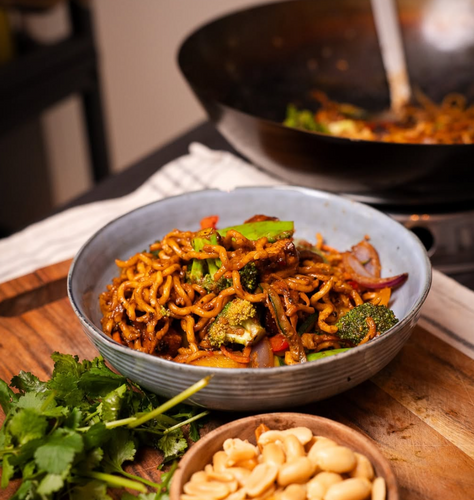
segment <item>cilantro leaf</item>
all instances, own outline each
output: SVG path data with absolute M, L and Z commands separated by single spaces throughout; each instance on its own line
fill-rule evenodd
M 91 396 L 105 396 L 122 385 L 127 381 L 124 377 L 113 372 L 106 365 L 98 367 L 92 368 L 87 372 L 82 375 L 78 383 L 78 387 L 89 394 Z
M 78 380 L 84 371 L 84 366 L 80 363 L 77 355 L 63 354 L 56 352 L 54 352 L 51 356 L 54 362 L 54 366 L 52 378 L 53 379 L 60 374 L 68 374 L 72 376 Z
M 114 500 L 107 493 L 107 486 L 105 483 L 98 481 L 94 480 L 89 482 L 82 486 L 76 486 L 71 490 L 70 495 L 70 500 Z
M 111 438 L 114 431 L 107 429 L 104 423 L 98 422 L 89 428 L 83 436 L 85 449 L 88 450 L 93 448 L 102 446 Z
M 17 388 L 21 393 L 32 392 L 38 393 L 39 392 L 43 392 L 47 390 L 46 383 L 39 380 L 39 378 L 29 372 L 20 371 L 18 375 L 13 377 L 11 380 L 11 386 Z
M 8 426 L 8 431 L 11 435 L 19 444 L 23 445 L 34 439 L 41 438 L 45 435 L 48 424 L 46 417 L 40 414 L 35 410 L 30 408 L 26 408 L 12 416 Z
M 69 412 L 66 408 L 58 406 L 57 405 L 51 393 L 38 393 L 28 392 L 19 398 L 16 404 L 16 408 L 28 408 L 37 410 L 41 414 L 47 417 L 59 417 Z
M 58 371 L 47 384 L 48 388 L 54 391 L 57 399 L 67 405 L 72 407 L 79 406 L 83 403 L 84 397 L 84 392 L 77 387 L 78 379 L 74 373 L 66 373 Z
M 36 486 L 36 481 L 27 480 L 22 482 L 20 486 L 13 496 L 9 500 L 22 500 L 31 499 L 35 498 Z
M 71 410 L 64 421 L 64 426 L 71 429 L 76 430 L 80 425 L 83 417 L 83 413 L 80 409 L 76 407 Z
M 0 379 L 0 404 L 6 416 L 9 413 L 11 406 L 12 401 L 16 401 L 18 399 L 18 395 L 13 392 L 10 388 L 7 383 Z
M 84 473 L 84 471 L 89 471 L 93 470 L 100 465 L 103 459 L 104 453 L 102 449 L 97 447 L 98 448 L 92 448 L 83 458 L 78 465 L 77 468 L 80 473 Z
M 114 420 L 118 418 L 127 389 L 126 383 L 106 395 L 102 403 L 102 410 L 101 412 L 102 418 L 105 422 L 109 422 Z
M 61 474 L 68 470 L 72 463 L 76 454 L 83 450 L 83 441 L 82 436 L 75 432 L 64 429 L 56 429 L 45 441 L 42 446 L 38 447 L 34 455 L 37 464 L 39 468 L 49 473 L 56 474 Z
M 2 464 L 2 473 L 1 482 L 0 484 L 1 488 L 6 488 L 8 485 L 10 480 L 13 476 L 15 471 L 13 466 L 10 462 L 10 457 L 11 456 L 7 455 L 3 457 Z
M 121 428 L 114 429 L 114 437 L 107 444 L 105 448 L 106 457 L 104 460 L 106 472 L 117 471 L 122 471 L 122 464 L 126 461 L 130 461 L 134 459 L 136 451 L 135 443 L 129 430 Z
M 164 457 L 163 461 L 164 463 L 179 457 L 183 454 L 187 447 L 187 442 L 185 438 L 181 429 L 179 428 L 169 433 L 164 435 L 158 442 L 158 448 L 164 453 Z
M 156 500 L 157 496 L 156 493 L 141 493 L 137 496 L 133 495 L 129 493 L 125 493 L 121 496 L 121 500 Z M 159 497 L 164 499 L 162 500 L 166 500 L 162 497 Z
M 41 495 L 48 495 L 58 491 L 62 488 L 64 484 L 64 480 L 62 476 L 57 474 L 47 474 L 41 481 L 36 492 Z

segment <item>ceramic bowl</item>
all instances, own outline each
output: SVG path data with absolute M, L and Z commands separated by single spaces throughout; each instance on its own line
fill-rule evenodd
M 206 464 L 212 463 L 213 454 L 222 449 L 224 441 L 229 438 L 239 438 L 256 444 L 254 431 L 262 423 L 275 430 L 282 430 L 294 427 L 307 427 L 316 435 L 330 438 L 336 442 L 366 456 L 374 467 L 375 477 L 384 477 L 386 484 L 386 500 L 398 500 L 399 496 L 395 477 L 387 460 L 377 447 L 376 443 L 353 429 L 330 419 L 301 413 L 268 413 L 240 419 L 217 428 L 202 438 L 190 448 L 181 461 L 174 475 L 170 492 L 170 500 L 179 500 L 184 486 L 194 472 L 204 469 Z
M 431 284 L 431 266 L 425 250 L 418 238 L 397 222 L 371 207 L 325 192 L 302 187 L 240 187 L 231 191 L 205 190 L 168 198 L 142 207 L 116 219 L 97 232 L 80 250 L 73 261 L 68 278 L 68 292 L 70 301 L 86 335 L 106 360 L 120 373 L 153 392 L 169 397 L 176 395 L 206 375 L 214 375 L 209 385 L 191 398 L 188 403 L 213 409 L 232 411 L 266 411 L 294 407 L 326 398 L 345 391 L 366 380 L 383 368 L 398 352 L 407 340 L 418 318 Z M 298 365 L 257 369 L 236 369 L 212 368 L 179 364 L 130 349 L 115 342 L 101 331 L 100 321 L 99 296 L 117 273 L 115 258 L 126 259 L 175 228 L 197 230 L 202 217 L 218 214 L 221 227 L 241 223 L 255 214 L 267 214 L 295 222 L 295 237 L 315 241 L 315 232 L 320 232 L 328 244 L 342 250 L 348 249 L 368 234 L 380 255 L 383 277 L 408 272 L 409 278 L 392 296 L 391 307 L 399 320 L 396 326 L 383 335 L 357 348 L 313 362 Z

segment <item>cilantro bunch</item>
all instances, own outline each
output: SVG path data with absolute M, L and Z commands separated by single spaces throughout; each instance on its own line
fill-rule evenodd
M 158 484 L 128 473 L 122 468 L 125 461 L 133 461 L 138 448 L 143 444 L 152 445 L 163 452 L 163 463 L 175 460 L 183 454 L 188 444 L 181 427 L 189 423 L 189 438 L 196 441 L 199 437 L 199 419 L 208 414 L 181 403 L 187 398 L 208 384 L 209 378 L 203 379 L 172 399 L 165 402 L 109 369 L 101 357 L 80 362 L 77 356 L 53 353 L 54 369 L 51 380 L 44 382 L 31 373 L 23 372 L 12 378 L 10 386 L 0 378 L 0 402 L 6 417 L 0 432 L 0 459 L 2 467 L 1 487 L 6 488 L 13 477 L 22 477 L 21 485 L 12 498 L 14 500 L 59 500 L 63 498 L 70 500 L 111 500 L 106 490 L 110 487 L 132 489 L 139 492 L 142 500 L 156 500 L 167 497 L 166 490 L 177 462 L 175 461 L 169 472 L 162 475 L 162 482 Z M 123 494 L 124 499 L 132 495 Z

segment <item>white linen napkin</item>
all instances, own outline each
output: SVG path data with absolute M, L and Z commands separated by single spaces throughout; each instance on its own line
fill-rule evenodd
M 86 240 L 111 220 L 138 207 L 169 196 L 207 188 L 230 189 L 241 186 L 276 185 L 282 182 L 228 152 L 211 150 L 201 144 L 192 143 L 188 154 L 176 159 L 161 168 L 140 187 L 130 194 L 120 198 L 97 202 L 69 209 L 28 227 L 24 230 L 0 241 L 0 283 L 24 275 L 42 267 L 72 258 Z M 474 292 L 441 273 L 434 270 L 432 287 L 421 313 L 420 326 L 447 342 L 474 359 Z

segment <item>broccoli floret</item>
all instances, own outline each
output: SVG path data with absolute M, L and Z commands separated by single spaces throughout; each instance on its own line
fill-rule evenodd
M 336 324 L 338 328 L 337 335 L 342 339 L 348 340 L 357 345 L 367 334 L 369 330 L 366 320 L 369 316 L 373 319 L 377 327 L 377 331 L 381 334 L 385 332 L 395 325 L 398 321 L 392 310 L 382 305 L 374 305 L 370 303 L 365 303 L 355 307 L 339 319 Z
M 206 274 L 202 280 L 200 281 L 200 285 L 209 293 L 214 293 L 218 294 L 221 291 L 232 286 L 232 280 L 224 277 L 222 277 L 216 281 L 214 279 L 211 274 Z
M 254 305 L 248 301 L 238 298 L 236 298 L 225 306 L 210 326 L 208 332 L 209 343 L 214 347 L 219 347 L 223 344 L 234 343 L 246 346 L 258 342 L 265 335 L 265 330 L 261 325 L 257 317 L 257 311 Z
M 245 289 L 249 292 L 253 293 L 258 286 L 259 282 L 259 273 L 255 262 L 249 262 L 239 271 L 241 283 Z

